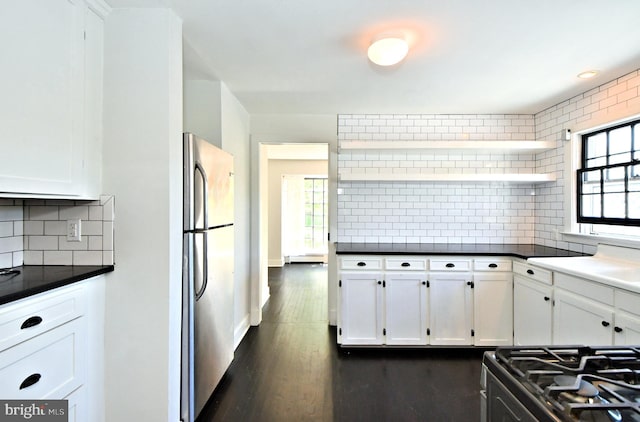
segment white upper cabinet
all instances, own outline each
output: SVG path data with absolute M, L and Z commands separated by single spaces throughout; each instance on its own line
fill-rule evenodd
M 79 0 L 24 0 L 13 3 L 0 14 L 0 43 L 3 53 L 0 105 L 0 156 L 4 159 L 0 170 L 0 196 L 95 198 L 100 193 L 102 113 L 102 21 L 108 9 L 99 1 L 86 2 Z

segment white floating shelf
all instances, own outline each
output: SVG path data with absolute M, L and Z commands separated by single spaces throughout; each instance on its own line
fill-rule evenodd
M 455 150 L 497 152 L 530 153 L 541 152 L 555 148 L 555 141 L 506 140 L 502 141 L 495 140 L 435 141 L 424 140 L 416 141 L 364 141 L 352 140 L 350 141 L 341 141 L 339 145 L 341 151 L 363 151 L 368 150 L 372 151 L 397 150 Z
M 381 174 L 348 174 L 340 175 L 339 180 L 344 181 L 410 181 L 433 182 L 496 182 L 519 183 L 541 183 L 555 181 L 557 177 L 553 174 L 509 173 L 510 174 L 486 174 L 484 173 L 474 174 Z

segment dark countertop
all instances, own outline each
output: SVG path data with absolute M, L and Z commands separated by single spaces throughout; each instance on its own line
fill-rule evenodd
M 23 266 L 11 268 L 21 272 L 18 274 L 0 275 L 0 305 L 70 284 L 113 271 L 114 265 L 108 265 L 104 266 Z
M 391 255 L 395 254 L 402 255 L 470 255 L 493 256 L 511 256 L 526 259 L 536 257 L 561 257 L 584 256 L 589 254 L 554 248 L 540 245 L 522 244 L 433 244 L 410 243 L 406 244 L 383 243 L 335 243 L 336 254 L 380 254 Z

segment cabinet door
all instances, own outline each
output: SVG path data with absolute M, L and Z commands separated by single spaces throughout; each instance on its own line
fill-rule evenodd
M 91 7 L 86 7 L 84 20 L 85 28 L 84 67 L 84 94 L 83 111 L 85 124 L 83 137 L 84 145 L 84 163 L 82 177 L 81 195 L 97 199 L 102 192 L 102 141 L 103 127 L 102 123 L 103 111 L 103 95 L 104 19 L 103 14 Z
M 0 14 L 0 42 L 3 77 L 0 81 L 0 152 L 3 162 L 0 172 L 1 191 L 13 196 L 55 195 L 66 197 L 96 197 L 100 188 L 101 160 L 102 80 L 102 19 L 88 8 L 82 0 L 24 0 L 14 3 Z
M 552 286 L 529 280 L 519 275 L 514 275 L 514 307 L 513 311 L 514 327 L 514 345 L 520 346 L 525 345 L 549 345 L 552 341 L 552 316 L 553 312 L 552 299 Z
M 474 344 L 478 346 L 484 346 L 513 345 L 513 278 L 511 273 L 487 273 L 483 274 L 474 274 L 474 290 L 473 294 L 474 300 L 474 317 L 473 321 L 474 331 Z
M 342 273 L 339 280 L 340 308 L 340 317 L 338 329 L 339 342 L 344 345 L 379 345 L 383 343 L 382 309 L 382 273 L 359 272 Z
M 447 274 L 431 273 L 429 276 L 430 280 L 429 297 L 429 306 L 430 344 L 435 345 L 472 345 L 473 292 L 470 285 L 472 279 L 471 273 L 459 273 Z
M 614 345 L 636 345 L 640 344 L 640 318 L 632 314 L 622 311 L 616 311 L 615 317 L 614 338 Z
M 86 388 L 82 386 L 64 398 L 68 401 L 68 422 L 80 422 L 89 420 L 88 415 L 86 403 L 87 403 L 86 394 Z
M 385 277 L 385 314 L 386 344 L 393 345 L 427 345 L 427 300 L 426 273 L 409 274 L 387 273 Z
M 556 289 L 554 297 L 555 303 L 553 315 L 553 344 L 557 345 L 570 344 L 603 345 L 611 345 L 613 340 L 613 330 L 614 314 L 612 308 L 594 301 L 560 289 Z

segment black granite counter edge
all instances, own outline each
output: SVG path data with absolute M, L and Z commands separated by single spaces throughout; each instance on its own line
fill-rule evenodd
M 426 244 L 414 243 L 404 244 L 382 243 L 343 243 L 337 242 L 335 246 L 336 254 L 340 255 L 357 254 L 410 255 L 448 255 L 471 256 L 508 256 L 526 259 L 536 257 L 565 257 L 590 255 L 583 253 L 533 244 Z
M 21 273 L 13 275 L 0 276 L 0 305 L 6 304 L 21 299 L 84 280 L 114 271 L 114 265 L 102 265 L 98 266 L 28 266 L 14 267 Z

